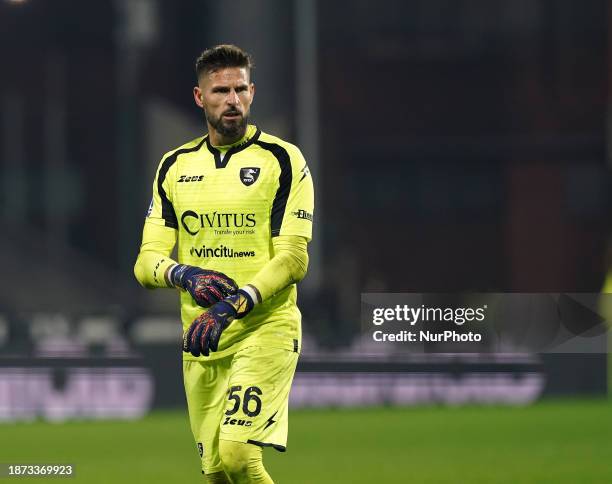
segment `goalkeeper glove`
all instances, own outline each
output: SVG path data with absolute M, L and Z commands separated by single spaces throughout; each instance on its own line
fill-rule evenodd
M 247 315 L 252 309 L 254 305 L 253 299 L 247 291 L 240 289 L 236 294 L 228 297 L 221 301 L 216 303 L 205 312 L 195 319 L 187 331 L 183 334 L 183 352 L 190 352 L 195 358 L 201 355 L 208 356 L 210 351 L 217 351 L 220 338 L 222 333 L 230 324 L 235 319 L 240 319 Z
M 234 280 L 222 273 L 189 265 L 177 264 L 169 270 L 168 280 L 173 286 L 181 288 L 189 292 L 192 297 L 197 304 L 205 308 L 209 307 L 229 296 L 235 294 L 238 289 L 237 285 Z

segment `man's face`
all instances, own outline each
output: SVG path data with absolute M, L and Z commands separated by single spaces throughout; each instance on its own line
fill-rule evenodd
M 235 141 L 244 135 L 255 90 L 253 84 L 249 82 L 249 74 L 246 68 L 234 67 L 229 67 L 201 75 L 198 81 L 198 85 L 194 89 L 194 97 L 196 104 L 202 108 L 209 124 L 220 136 L 224 142 L 231 142 Z

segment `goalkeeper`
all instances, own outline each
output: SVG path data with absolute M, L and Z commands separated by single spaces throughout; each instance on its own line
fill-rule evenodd
M 311 239 L 314 201 L 313 184 L 305 161 L 298 147 L 268 134 L 247 122 L 255 90 L 250 78 L 252 64 L 249 54 L 233 45 L 220 45 L 204 51 L 196 61 L 197 86 L 193 90 L 195 103 L 203 112 L 209 133 L 165 154 L 161 160 L 153 184 L 153 198 L 144 225 L 142 245 L 134 269 L 137 280 L 146 288 L 178 288 L 180 295 L 183 336 L 183 374 L 191 427 L 207 483 L 273 483 L 262 464 L 262 448 L 269 446 L 283 452 L 286 447 L 288 424 L 288 398 L 301 346 L 301 316 L 296 304 L 296 283 L 304 277 L 308 265 L 307 244 Z M 169 257 L 178 241 L 177 261 Z

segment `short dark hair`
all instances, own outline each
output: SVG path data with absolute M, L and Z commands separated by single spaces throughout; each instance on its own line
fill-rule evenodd
M 235 45 L 229 44 L 221 44 L 205 50 L 196 58 L 195 69 L 198 80 L 202 74 L 206 74 L 217 71 L 222 68 L 231 67 L 237 67 L 246 68 L 250 72 L 254 65 L 251 55 Z

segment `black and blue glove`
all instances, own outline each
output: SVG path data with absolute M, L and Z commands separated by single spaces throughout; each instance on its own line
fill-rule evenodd
M 188 265 L 178 264 L 171 268 L 168 277 L 171 284 L 188 291 L 196 303 L 202 307 L 207 308 L 231 295 L 236 294 L 238 287 L 234 280 L 222 273 Z
M 252 309 L 254 305 L 253 299 L 247 291 L 241 289 L 234 295 L 230 296 L 215 304 L 193 321 L 190 327 L 183 335 L 183 351 L 191 353 L 195 358 L 201 355 L 209 356 L 210 351 L 217 351 L 220 338 L 222 333 L 231 323 L 235 319 L 240 319 L 247 315 Z

